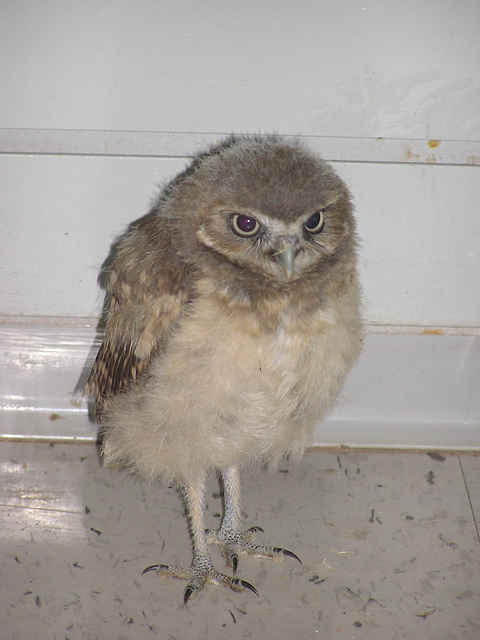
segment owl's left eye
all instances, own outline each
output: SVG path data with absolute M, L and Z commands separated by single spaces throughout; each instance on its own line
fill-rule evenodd
M 230 224 L 232 229 L 235 234 L 241 237 L 252 237 L 256 235 L 260 229 L 260 225 L 256 219 L 252 217 L 246 215 L 238 214 L 231 214 L 230 219 Z
M 320 233 L 323 229 L 324 225 L 324 214 L 322 210 L 315 213 L 307 219 L 307 220 L 304 224 L 304 228 L 311 234 L 316 234 Z

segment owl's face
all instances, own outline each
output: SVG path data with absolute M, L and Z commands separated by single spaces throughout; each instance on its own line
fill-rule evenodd
M 223 264 L 227 263 L 280 283 L 294 281 L 321 268 L 339 253 L 352 252 L 354 244 L 354 224 L 348 190 L 340 179 L 326 163 L 316 158 L 301 148 L 271 138 L 264 140 L 242 140 L 204 161 L 188 183 L 188 188 L 195 192 L 196 241 L 207 250 L 207 254 L 217 256 Z
M 328 200 L 328 204 L 321 204 L 307 211 L 296 222 L 269 216 L 260 210 L 232 205 L 227 207 L 222 206 L 214 210 L 213 215 L 206 220 L 197 233 L 197 238 L 208 247 L 242 266 L 264 274 L 280 282 L 296 279 L 334 249 L 328 238 L 322 237 L 328 215 L 334 203 Z

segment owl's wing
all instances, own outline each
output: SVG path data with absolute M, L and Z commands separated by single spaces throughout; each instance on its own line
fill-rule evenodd
M 101 419 L 105 401 L 114 395 L 123 392 L 147 370 L 154 357 L 164 349 L 169 337 L 192 297 L 192 273 L 188 266 L 172 254 L 169 243 L 156 232 L 153 222 L 149 221 L 130 233 L 121 244 L 107 279 L 107 294 L 109 298 L 105 337 L 97 355 L 85 387 L 85 393 L 93 395 L 95 399 L 95 411 L 97 418 Z

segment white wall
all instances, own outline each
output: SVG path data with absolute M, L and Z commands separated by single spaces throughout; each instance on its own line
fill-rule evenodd
M 477 0 L 404 0 L 400 3 L 389 0 L 298 0 L 213 0 L 172 2 L 168 0 L 44 0 L 5 0 L 1 3 L 2 81 L 2 127 L 15 128 L 104 129 L 162 131 L 249 131 L 277 129 L 285 133 L 345 136 L 477 139 L 479 125 L 480 5 Z
M 311 137 L 308 142 L 332 161 L 354 194 L 363 244 L 361 266 L 370 324 L 480 327 L 480 218 L 478 208 L 480 197 L 480 4 L 477 0 L 329 1 L 245 0 L 241 2 L 57 0 L 0 0 L 0 224 L 0 316 L 97 316 L 103 300 L 95 279 L 112 242 L 129 222 L 147 213 L 160 185 L 185 166 L 184 156 L 220 133 L 276 132 Z M 168 138 L 136 138 L 134 131 L 175 132 Z M 123 132 L 113 137 L 105 131 Z

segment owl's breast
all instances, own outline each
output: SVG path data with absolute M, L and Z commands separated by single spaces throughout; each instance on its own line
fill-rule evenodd
M 110 413 L 107 438 L 110 445 L 110 459 L 126 459 L 142 476 L 167 478 L 187 482 L 206 469 L 220 469 L 235 465 L 242 467 L 263 463 L 275 467 L 285 454 L 301 455 L 308 444 L 314 426 L 328 411 L 360 347 L 359 333 L 354 315 L 316 312 L 299 321 L 292 309 L 284 308 L 275 322 L 263 323 L 259 314 L 244 308 L 226 307 L 213 297 L 205 296 L 196 300 L 189 313 L 181 319 L 164 353 L 153 363 L 148 380 L 144 385 L 120 397 Z
M 213 298 L 198 300 L 191 314 L 181 323 L 167 356 L 158 368 L 163 387 L 171 388 L 171 397 L 178 397 L 178 405 L 183 408 L 183 420 L 190 420 L 214 442 L 222 442 L 225 449 L 236 453 L 238 458 L 278 459 L 288 452 L 303 452 L 315 424 L 329 409 L 346 374 L 358 352 L 359 342 L 348 323 L 333 321 L 331 311 L 327 314 L 319 310 L 300 322 L 295 317 L 295 310 L 284 308 L 274 322 L 262 323 L 261 315 L 249 310 L 226 308 Z

